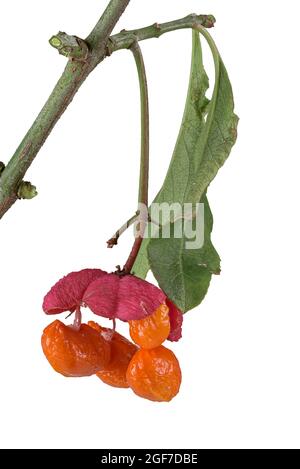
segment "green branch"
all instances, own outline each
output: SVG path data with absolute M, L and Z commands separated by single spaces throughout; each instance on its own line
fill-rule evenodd
M 70 59 L 62 75 L 42 110 L 5 168 L 1 165 L 0 184 L 0 220 L 18 198 L 18 190 L 28 169 L 57 122 L 73 99 L 82 84 L 95 67 L 107 56 L 120 49 L 129 48 L 137 41 L 158 37 L 165 33 L 184 28 L 192 28 L 198 25 L 208 28 L 213 26 L 215 21 L 214 17 L 210 15 L 190 15 L 184 18 L 166 23 L 156 24 L 143 28 L 130 31 L 125 31 L 109 37 L 115 25 L 131 0 L 111 0 L 99 21 L 85 41 L 75 36 L 65 35 L 64 40 L 70 43 L 65 43 L 68 47 L 72 46 L 75 50 L 67 49 Z M 59 49 L 60 43 L 54 40 L 51 45 Z
M 86 40 L 90 50 L 90 53 L 86 61 L 69 61 L 64 72 L 42 110 L 2 173 L 0 181 L 0 219 L 18 198 L 18 189 L 26 172 L 55 125 L 70 103 L 78 90 L 87 77 L 95 67 L 99 63 L 104 59 L 106 52 L 106 46 L 109 36 L 118 20 L 131 0 L 110 0 L 108 5 L 102 16 L 90 35 Z
M 122 31 L 118 34 L 111 36 L 108 45 L 108 55 L 110 55 L 117 50 L 130 48 L 134 40 L 139 42 L 144 40 L 161 37 L 164 34 L 177 30 L 195 28 L 193 27 L 202 26 L 205 28 L 212 28 L 216 21 L 213 15 L 202 15 L 190 14 L 184 18 L 164 23 L 155 23 L 147 27 L 128 31 Z

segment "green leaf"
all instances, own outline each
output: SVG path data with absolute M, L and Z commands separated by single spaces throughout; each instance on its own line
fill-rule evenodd
M 199 34 L 193 31 L 193 41 L 192 58 L 189 87 L 187 96 L 185 109 L 181 126 L 174 152 L 163 186 L 153 202 L 159 203 L 166 202 L 170 203 L 177 202 L 183 202 L 186 189 L 189 179 L 189 156 L 194 150 L 198 137 L 202 132 L 209 102 L 205 95 L 209 86 L 208 78 L 203 66 L 201 45 L 199 39 Z M 133 268 L 134 274 L 141 278 L 145 278 L 150 268 L 147 249 L 150 239 L 145 238 Z
M 189 87 L 183 120 L 174 152 L 164 184 L 155 200 L 158 204 L 163 202 L 184 204 L 188 202 L 195 204 L 200 201 L 204 203 L 205 213 L 204 226 L 205 234 L 203 247 L 199 249 L 186 249 L 186 239 L 171 238 L 165 239 L 161 237 L 149 239 L 145 239 L 133 269 L 135 274 L 145 278 L 150 266 L 160 286 L 175 304 L 184 311 L 188 310 L 198 305 L 204 297 L 208 289 L 212 273 L 220 273 L 220 259 L 213 246 L 210 239 L 212 228 L 212 216 L 206 196 L 208 186 L 226 160 L 236 139 L 238 118 L 233 111 L 234 106 L 231 86 L 226 70 L 215 45 L 209 34 L 204 29 L 200 31 L 206 37 L 213 54 L 215 66 L 215 84 L 212 98 L 210 103 L 206 97 L 208 86 L 208 79 L 203 66 L 201 45 L 198 32 L 193 31 L 193 45 L 191 70 Z
M 163 185 L 154 202 L 166 202 L 170 203 L 198 202 L 201 198 L 202 194 L 192 200 L 187 196 L 191 185 L 196 177 L 196 166 L 199 162 L 200 155 L 197 149 L 201 143 L 201 137 L 205 129 L 205 120 L 209 105 L 209 101 L 206 97 L 206 93 L 209 87 L 209 82 L 208 77 L 204 69 L 202 58 L 202 51 L 198 33 L 194 30 L 193 37 L 192 62 L 190 76 L 190 80 L 185 109 L 181 126 L 171 162 Z
M 204 203 L 204 242 L 202 247 L 198 249 L 188 249 L 185 244 L 190 240 L 185 237 L 175 238 L 174 233 L 176 225 L 183 224 L 183 220 L 178 220 L 175 224 L 171 224 L 171 238 L 165 238 L 162 237 L 151 240 L 148 246 L 148 256 L 151 269 L 154 275 L 158 280 L 160 286 L 167 296 L 184 312 L 194 308 L 201 303 L 208 290 L 212 274 L 220 274 L 220 258 L 213 245 L 210 238 L 213 225 L 213 217 L 206 196 L 200 201 Z
M 200 199 L 207 189 L 207 188 L 216 175 L 219 169 L 225 162 L 229 155 L 237 137 L 237 132 L 238 118 L 234 111 L 234 103 L 232 89 L 226 69 L 213 40 L 208 32 L 202 27 L 201 32 L 207 40 L 211 49 L 213 55 L 215 67 L 215 82 L 213 94 L 209 107 L 205 124 L 199 135 L 195 146 L 190 157 L 190 176 L 185 196 L 185 201 L 195 201 Z

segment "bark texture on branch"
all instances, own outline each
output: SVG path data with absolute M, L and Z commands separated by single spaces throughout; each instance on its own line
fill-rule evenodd
M 0 185 L 0 219 L 18 198 L 18 189 L 26 172 L 56 123 L 69 105 L 77 91 L 96 65 L 102 61 L 106 53 L 106 45 L 109 37 L 115 25 L 131 0 L 111 0 L 96 26 L 86 40 L 90 49 L 90 53 L 86 61 L 69 61 L 62 75 L 42 110 L 19 146 L 11 159 L 1 174 Z
M 110 55 L 114 52 L 121 49 L 130 48 L 134 40 L 139 42 L 144 40 L 161 37 L 162 35 L 176 30 L 193 28 L 196 24 L 208 28 L 212 28 L 216 21 L 213 15 L 201 15 L 191 14 L 183 18 L 164 23 L 155 23 L 147 27 L 126 31 L 122 31 L 118 34 L 111 36 L 108 45 L 108 55 Z
M 131 0 L 110 0 L 109 4 L 93 30 L 84 41 L 74 36 L 65 35 L 63 39 L 75 48 L 69 55 L 70 59 L 62 75 L 43 108 L 7 165 L 1 165 L 0 170 L 0 220 L 18 198 L 18 190 L 29 167 L 57 122 L 73 99 L 77 91 L 94 68 L 107 56 L 120 49 L 129 48 L 137 41 L 158 37 L 168 32 L 180 29 L 191 28 L 198 24 L 208 28 L 214 26 L 215 18 L 211 15 L 197 15 L 193 14 L 181 19 L 166 23 L 158 24 L 130 31 L 124 31 L 110 37 L 111 32 Z M 79 51 L 80 47 L 84 50 Z

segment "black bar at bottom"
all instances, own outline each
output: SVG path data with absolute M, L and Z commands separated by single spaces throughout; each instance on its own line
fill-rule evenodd
M 245 451 L 247 451 L 247 464 L 251 463 L 256 464 L 263 461 L 262 450 L 217 450 L 211 449 L 207 450 L 203 449 L 134 449 L 60 449 L 2 449 L 0 452 L 0 465 L 4 465 L 7 459 L 10 467 L 18 463 L 23 467 L 27 464 L 34 465 L 35 462 L 41 468 L 45 461 L 49 466 L 58 467 L 65 462 L 66 467 L 79 466 L 85 469 L 120 465 L 126 468 L 135 468 L 142 465 L 146 466 L 162 464 L 166 466 L 174 464 L 177 466 L 193 466 L 208 463 L 210 467 L 213 464 L 221 463 L 221 467 L 227 464 L 239 463 L 239 466 L 245 462 Z M 284 463 L 286 467 L 288 460 L 286 453 L 276 451 L 274 455 L 276 458 L 276 464 Z M 271 462 L 270 451 L 268 451 L 268 466 Z

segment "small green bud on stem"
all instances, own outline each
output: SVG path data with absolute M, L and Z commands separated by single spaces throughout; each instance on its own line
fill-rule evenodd
M 60 54 L 68 58 L 75 60 L 81 61 L 85 61 L 89 54 L 89 50 L 88 46 L 85 41 L 76 36 L 71 36 L 63 32 L 59 32 L 57 35 L 51 37 L 49 41 L 50 45 L 58 50 Z
M 23 181 L 22 181 L 20 185 L 18 190 L 17 195 L 19 199 L 31 199 L 37 196 L 38 194 L 36 187 L 29 182 Z
M 212 15 L 200 15 L 199 18 L 202 23 L 203 27 L 207 28 L 211 28 L 215 26 L 214 25 L 216 21 L 215 17 Z

